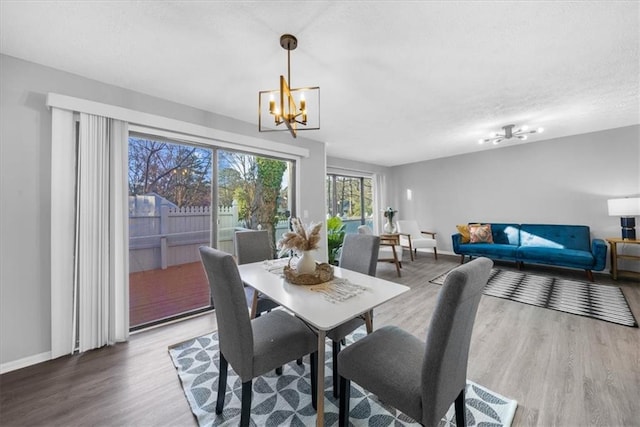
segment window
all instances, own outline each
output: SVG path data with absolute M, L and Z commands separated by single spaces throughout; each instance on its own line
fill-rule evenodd
M 367 225 L 373 229 L 373 200 L 372 179 L 368 177 L 358 177 L 332 174 L 328 174 L 326 187 L 327 197 L 328 217 L 338 216 L 343 220 L 347 233 L 357 233 L 358 226 L 363 225 Z

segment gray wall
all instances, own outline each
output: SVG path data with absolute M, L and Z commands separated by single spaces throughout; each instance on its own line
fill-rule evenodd
M 320 221 L 324 219 L 324 198 L 317 198 L 316 194 L 324 194 L 325 164 L 325 145 L 299 137 L 294 142 L 288 133 L 258 134 L 256 124 L 243 122 L 84 78 L 7 56 L 1 54 L 0 62 L 0 264 L 0 365 L 19 360 L 40 361 L 50 350 L 50 303 L 50 246 L 51 114 L 45 105 L 46 93 L 54 92 L 168 117 L 214 128 L 308 148 L 311 156 L 301 161 L 301 188 L 299 206 L 309 212 L 308 221 Z
M 417 219 L 423 228 L 436 231 L 439 250 L 452 252 L 451 235 L 456 232 L 456 225 L 472 221 L 529 223 L 578 224 L 590 226 L 593 238 L 620 237 L 620 218 L 607 216 L 607 198 L 640 195 L 640 125 L 622 128 L 518 145 L 469 154 L 399 166 L 392 168 L 392 199 L 399 210 L 398 219 Z M 413 194 L 411 202 L 406 199 L 406 189 L 411 189 Z

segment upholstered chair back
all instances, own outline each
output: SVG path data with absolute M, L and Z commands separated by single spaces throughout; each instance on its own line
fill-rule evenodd
M 201 257 L 209 283 L 213 300 L 215 305 L 215 313 L 217 321 L 220 350 L 244 383 L 253 378 L 253 333 L 242 281 L 236 263 L 231 255 L 213 248 L 203 246 L 199 248 Z
M 426 349 L 422 370 L 422 394 L 423 416 L 422 425 L 437 425 L 442 416 L 466 385 L 467 364 L 472 330 L 483 289 L 488 280 L 493 262 L 487 258 L 478 258 L 468 263 L 460 266 L 450 272 L 440 291 L 434 312 L 427 332 Z

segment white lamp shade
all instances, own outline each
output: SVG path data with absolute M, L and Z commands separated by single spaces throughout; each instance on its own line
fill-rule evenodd
M 629 217 L 636 216 L 640 215 L 640 198 L 636 197 L 637 198 L 630 198 L 608 199 L 608 212 L 609 216 L 614 216 Z

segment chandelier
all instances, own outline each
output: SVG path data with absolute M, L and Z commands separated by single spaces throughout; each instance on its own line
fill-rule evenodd
M 320 129 L 320 87 L 291 88 L 290 61 L 290 52 L 296 48 L 298 43 L 296 37 L 290 34 L 285 34 L 280 37 L 280 44 L 287 52 L 287 78 L 280 76 L 280 88 L 275 90 L 259 91 L 259 132 L 284 131 L 289 131 L 293 137 L 297 138 L 297 132 L 303 130 L 315 130 Z
M 545 130 L 543 128 L 539 128 L 534 130 L 529 130 L 528 126 L 523 126 L 514 131 L 515 125 L 511 124 L 502 127 L 503 133 L 496 132 L 490 134 L 488 138 L 481 138 L 478 143 L 481 144 L 492 142 L 495 146 L 504 140 L 508 140 L 512 138 L 517 138 L 521 140 L 527 140 L 527 134 L 541 133 Z

